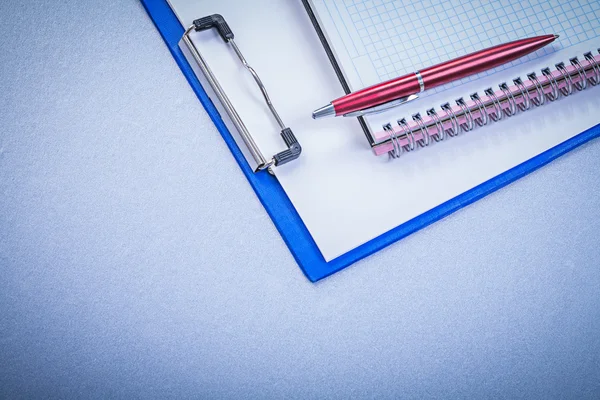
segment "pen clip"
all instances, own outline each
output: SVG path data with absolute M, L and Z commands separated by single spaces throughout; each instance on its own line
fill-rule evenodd
M 376 106 L 361 110 L 349 113 L 342 115 L 345 117 L 357 117 L 381 113 L 395 107 L 402 105 L 419 97 L 417 94 L 413 94 L 406 97 L 401 98 L 393 101 Z

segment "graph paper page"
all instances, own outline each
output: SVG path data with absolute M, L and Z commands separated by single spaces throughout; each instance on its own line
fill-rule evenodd
M 530 55 L 488 71 L 426 91 L 420 95 L 421 99 L 434 94 L 448 91 L 448 101 L 466 94 L 458 90 L 449 90 L 551 53 L 600 37 L 600 1 L 570 0 L 503 0 L 497 1 L 417 0 L 311 0 L 350 86 L 353 91 L 455 58 L 482 49 L 523 38 L 546 34 L 557 34 L 561 37 L 552 44 Z M 374 117 L 369 117 L 369 122 L 379 128 L 383 124 L 397 119 L 399 111 L 396 110 Z

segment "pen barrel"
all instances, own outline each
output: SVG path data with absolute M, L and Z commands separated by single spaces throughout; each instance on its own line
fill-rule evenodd
M 544 35 L 511 42 L 486 49 L 457 58 L 419 71 L 424 88 L 422 88 L 416 73 L 411 73 L 355 92 L 332 101 L 336 115 L 343 115 L 366 109 L 418 93 L 423 90 L 429 89 L 485 71 L 514 60 L 536 51 L 557 39 L 555 35 Z
M 363 110 L 367 108 L 385 103 L 420 92 L 420 85 L 416 73 L 412 73 L 407 75 L 366 88 L 332 101 L 332 103 L 335 109 L 336 115 L 344 115 L 353 112 Z
M 427 68 L 420 71 L 426 90 L 485 71 L 510 62 L 536 51 L 555 40 L 555 35 L 544 35 L 515 41 L 486 49 L 473 53 Z

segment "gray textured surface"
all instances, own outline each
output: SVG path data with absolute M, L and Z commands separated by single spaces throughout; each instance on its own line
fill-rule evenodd
M 600 141 L 592 142 L 520 181 L 316 285 L 307 282 L 139 3 L 130 1 L 109 0 L 102 2 L 0 2 L 0 357 L 0 397 L 274 397 L 448 397 L 600 397 L 600 179 Z

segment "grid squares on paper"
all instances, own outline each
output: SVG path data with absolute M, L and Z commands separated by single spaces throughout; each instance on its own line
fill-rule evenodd
M 358 59 L 367 57 L 380 82 L 485 48 L 521 38 L 552 33 L 562 36 L 552 47 L 544 48 L 535 53 L 488 71 L 431 90 L 428 94 L 437 93 L 510 67 L 521 64 L 557 49 L 567 48 L 593 38 L 600 36 L 600 2 L 580 0 L 477 0 L 470 1 L 448 0 L 319 0 L 331 15 L 338 31 L 343 30 L 352 40 L 352 44 L 345 46 L 363 87 L 376 83 L 364 79 Z

